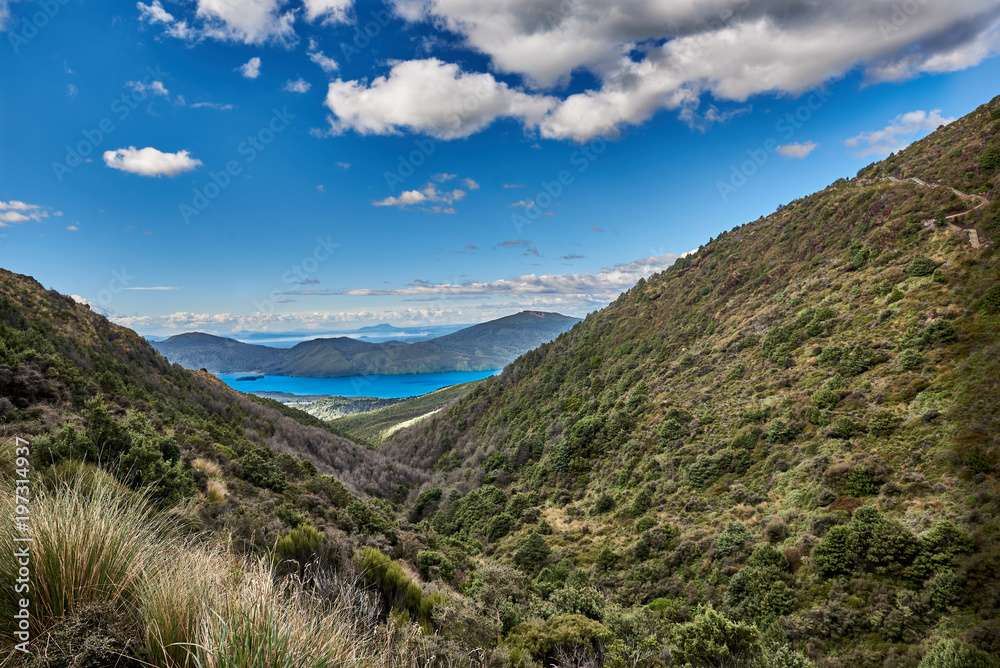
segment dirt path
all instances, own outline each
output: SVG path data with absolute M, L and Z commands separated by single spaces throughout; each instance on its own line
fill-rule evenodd
M 881 180 L 890 182 L 899 183 L 908 181 L 922 187 L 946 187 L 959 198 L 979 203 L 971 209 L 944 217 L 948 228 L 967 236 L 969 241 L 973 248 L 981 248 L 978 231 L 973 227 L 962 227 L 951 221 L 965 216 L 989 204 L 990 200 L 984 196 L 973 194 L 965 194 L 952 187 L 939 184 L 932 184 L 915 177 L 902 180 L 889 176 Z M 926 227 L 932 227 L 936 222 L 933 218 L 920 221 Z

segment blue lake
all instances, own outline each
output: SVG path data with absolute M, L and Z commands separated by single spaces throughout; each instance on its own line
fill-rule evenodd
M 297 377 L 270 375 L 244 374 L 219 374 L 218 377 L 231 387 L 242 392 L 271 391 L 302 395 L 325 395 L 355 397 L 399 398 L 425 394 L 449 386 L 481 379 L 499 374 L 499 370 L 474 372 L 450 372 L 419 374 L 354 376 L 333 378 Z M 257 380 L 236 380 L 244 377 L 257 377 Z

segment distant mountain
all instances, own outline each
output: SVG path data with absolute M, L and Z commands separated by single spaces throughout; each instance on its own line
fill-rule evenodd
M 572 328 L 578 319 L 554 313 L 527 311 L 480 324 L 435 339 L 413 343 L 390 341 L 376 343 L 344 337 L 317 339 L 301 343 L 287 349 L 243 343 L 231 339 L 200 333 L 185 333 L 151 345 L 172 362 L 191 369 L 205 369 L 213 373 L 259 373 L 306 377 L 334 377 L 354 375 L 424 373 L 451 371 L 476 371 L 502 368 L 522 354 L 552 340 Z M 373 326 L 379 332 L 386 332 L 392 325 Z

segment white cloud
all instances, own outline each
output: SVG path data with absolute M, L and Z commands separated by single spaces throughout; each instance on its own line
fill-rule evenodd
M 457 176 L 452 174 L 437 174 L 420 190 L 405 191 L 397 197 L 391 196 L 381 200 L 373 201 L 372 205 L 377 207 L 392 206 L 403 208 L 414 205 L 427 205 L 420 208 L 430 213 L 439 213 L 452 214 L 456 212 L 450 205 L 462 200 L 468 192 L 459 189 L 439 191 L 434 181 L 441 183 Z
M 176 38 L 185 40 L 195 38 L 195 31 L 188 26 L 187 22 L 183 20 L 177 21 L 174 16 L 165 10 L 159 0 L 155 0 L 148 6 L 142 2 L 137 2 L 137 7 L 140 13 L 140 20 L 152 25 L 161 24 L 166 27 L 167 34 Z
M 141 94 L 158 95 L 166 97 L 170 94 L 162 82 L 155 80 L 148 84 L 143 81 L 127 81 L 125 85 L 130 88 L 135 92 Z
M 7 227 L 11 224 L 15 224 L 33 220 L 37 222 L 41 222 L 41 220 L 50 216 L 50 211 L 46 206 L 31 204 L 22 201 L 14 200 L 5 202 L 0 200 L 0 228 Z M 61 211 L 51 212 L 51 215 L 58 216 L 62 215 Z
M 313 39 L 309 39 L 309 47 L 307 51 L 309 59 L 314 63 L 320 66 L 324 72 L 329 73 L 336 71 L 339 67 L 338 63 L 333 59 L 326 56 L 323 51 L 318 49 L 318 43 Z
M 886 155 L 903 149 L 915 140 L 942 125 L 946 125 L 954 121 L 954 118 L 946 118 L 941 115 L 941 108 L 930 111 L 917 110 L 898 115 L 884 128 L 874 131 L 861 133 L 844 141 L 846 146 L 857 149 L 856 155 L 863 156 L 875 154 Z
M 78 87 L 74 84 L 71 83 L 67 85 L 67 96 L 71 98 L 75 98 L 78 93 Z
M 290 80 L 286 81 L 282 89 L 289 92 L 301 93 L 305 93 L 309 91 L 311 87 L 311 84 L 300 77 L 300 78 L 294 81 Z
M 661 256 L 645 258 L 603 269 L 596 273 L 585 273 L 537 275 L 531 274 L 485 282 L 469 282 L 458 284 L 441 284 L 417 283 L 398 289 L 361 289 L 342 291 L 342 295 L 365 296 L 493 295 L 559 295 L 563 297 L 587 298 L 608 303 L 620 293 L 636 284 L 638 280 L 668 268 L 681 255 L 667 254 Z M 521 248 L 528 242 L 517 240 L 512 242 L 506 242 L 509 246 Z
M 245 63 L 237 68 L 236 68 L 244 78 L 251 79 L 255 79 L 259 77 L 261 66 L 261 57 L 253 57 Z
M 799 94 L 858 68 L 870 82 L 900 79 L 926 73 L 957 71 L 977 64 L 1000 49 L 1000 0 L 956 0 L 947 4 L 922 2 L 901 21 L 895 0 L 843 0 L 835 4 L 789 0 L 677 2 L 637 0 L 609 3 L 604 0 L 475 2 L 471 0 L 396 0 L 395 14 L 410 22 L 425 22 L 462 36 L 467 46 L 488 56 L 493 71 L 518 75 L 535 91 L 562 87 L 576 72 L 587 70 L 600 83 L 587 90 L 558 98 L 536 92 L 521 93 L 489 74 L 461 72 L 456 65 L 433 59 L 394 63 L 389 74 L 371 81 L 336 81 L 330 88 L 327 101 L 336 131 L 352 130 L 365 134 L 390 134 L 408 130 L 447 139 L 469 136 L 501 118 L 514 118 L 546 138 L 586 141 L 600 135 L 617 136 L 625 126 L 641 124 L 662 110 L 674 110 L 695 128 L 723 121 L 749 109 L 723 106 L 760 94 Z M 702 110 L 702 100 L 710 95 L 718 103 Z
M 78 231 L 79 228 L 75 225 L 70 225 L 66 227 L 66 230 L 71 231 Z
M 196 15 L 205 22 L 200 31 L 204 36 L 225 41 L 236 41 L 248 44 L 262 44 L 268 42 L 290 43 L 295 40 L 293 25 L 295 15 L 293 11 L 281 11 L 285 0 L 197 0 L 197 10 Z
M 819 145 L 811 141 L 801 143 L 794 143 L 783 145 L 777 147 L 777 152 L 786 157 L 802 159 L 809 155 Z
M 468 190 L 472 190 L 479 189 L 480 185 L 474 180 L 470 178 L 465 178 L 462 182 Z
M 323 24 L 346 22 L 348 18 L 347 14 L 353 3 L 353 0 L 304 0 L 307 20 L 311 22 L 321 17 Z
M 517 118 L 529 125 L 536 125 L 555 103 L 555 98 L 525 94 L 509 87 L 489 74 L 463 73 L 457 65 L 431 59 L 399 62 L 393 66 L 388 76 L 378 77 L 370 83 L 337 79 L 329 84 L 326 105 L 332 113 L 331 126 L 334 132 L 353 130 L 363 134 L 396 134 L 406 129 L 444 139 L 464 137 L 483 129 L 499 117 Z
M 207 108 L 219 110 L 231 110 L 235 108 L 235 106 L 231 104 L 224 104 L 209 102 L 200 102 L 189 105 L 192 108 Z
M 157 177 L 162 176 L 172 177 L 194 169 L 203 163 L 199 160 L 191 158 L 188 151 L 184 150 L 174 153 L 165 153 L 151 147 L 137 149 L 133 146 L 105 152 L 102 157 L 108 167 L 135 174 Z

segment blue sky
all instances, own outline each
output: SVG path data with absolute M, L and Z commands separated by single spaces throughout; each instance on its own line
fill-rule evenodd
M 104 5 L 73 0 L 0 0 L 0 110 L 0 265 L 85 301 L 141 333 L 330 330 L 386 322 L 403 325 L 479 322 L 529 308 L 582 316 L 720 232 L 774 210 L 777 205 L 827 186 L 997 95 L 1000 2 L 993 0 L 817 3 L 788 0 L 708 0 L 698 4 L 660 0 L 399 0 L 385 4 L 339 0 L 162 0 Z

